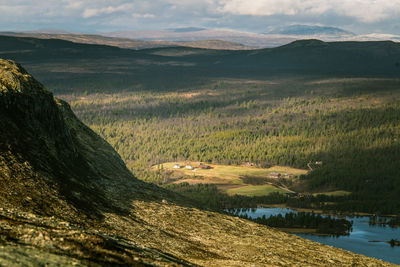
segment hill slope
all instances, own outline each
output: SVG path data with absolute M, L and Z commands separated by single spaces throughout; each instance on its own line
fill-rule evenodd
M 188 47 L 210 49 L 233 50 L 243 50 L 252 49 L 252 47 L 246 46 L 236 42 L 232 42 L 221 40 L 204 40 L 180 42 L 168 41 L 148 41 L 133 39 L 110 37 L 98 35 L 88 34 L 54 33 L 24 33 L 4 32 L 0 32 L 0 35 L 20 37 L 27 37 L 43 39 L 56 39 L 65 40 L 77 43 L 90 44 L 106 45 L 130 49 L 142 49 L 166 47 Z
M 78 44 L 62 40 L 45 40 L 30 38 L 0 37 L 0 52 L 2 56 L 19 61 L 33 74 L 57 94 L 70 101 L 77 115 L 117 149 L 129 167 L 138 171 L 161 162 L 175 161 L 176 157 L 201 161 L 211 160 L 218 163 L 255 161 L 260 164 L 277 164 L 305 168 L 308 161 L 324 161 L 324 166 L 307 177 L 308 189 L 314 192 L 344 190 L 362 194 L 351 197 L 350 205 L 343 205 L 340 209 L 389 214 L 399 213 L 399 175 L 396 167 L 399 161 L 399 141 L 396 137 L 399 130 L 399 106 L 400 44 L 392 42 L 324 42 L 317 40 L 298 41 L 278 48 L 247 51 L 221 51 L 186 48 L 162 48 L 137 51 L 108 46 Z M 148 175 L 154 183 L 161 178 Z
M 292 35 L 297 35 L 301 36 L 302 35 L 306 36 L 317 35 L 329 35 L 339 37 L 344 35 L 347 36 L 354 36 L 354 34 L 340 28 L 334 27 L 323 26 L 303 25 L 290 25 L 284 27 L 278 28 L 268 32 L 269 33 L 277 34 Z
M 56 215 L 66 219 L 75 218 L 81 218 L 83 213 L 90 216 L 99 215 L 102 211 L 110 209 L 115 210 L 122 208 L 125 198 L 120 199 L 120 194 L 124 189 L 122 182 L 130 186 L 143 189 L 146 185 L 133 177 L 127 169 L 118 154 L 104 141 L 77 119 L 67 104 L 61 100 L 53 98 L 52 94 L 28 74 L 18 65 L 12 62 L 2 61 L 0 72 L 1 81 L 0 132 L 2 137 L 0 158 L 2 174 L 6 178 L 3 182 L 0 197 L 4 205 L 30 212 L 34 212 L 45 215 Z M 8 194 L 13 191 L 13 198 Z
M 0 155 L 1 159 L 0 172 L 0 217 L 0 264 L 28 263 L 45 264 L 79 264 L 102 265 L 106 264 L 157 265 L 245 265 L 252 264 L 277 266 L 299 264 L 332 266 L 356 264 L 360 266 L 383 265 L 387 263 L 312 242 L 234 217 L 201 210 L 185 205 L 182 198 L 159 188 L 139 181 L 128 171 L 116 153 L 109 145 L 76 119 L 66 103 L 57 99 L 15 62 L 0 60 L 0 125 L 1 132 Z
M 243 51 L 212 50 L 177 47 L 139 50 L 123 49 L 111 46 L 80 44 L 62 40 L 45 40 L 41 39 L 0 36 L 0 56 L 21 62 L 32 73 L 56 93 L 77 90 L 83 90 L 101 92 L 144 89 L 157 90 L 175 90 L 195 86 L 224 78 L 238 78 L 254 80 L 259 79 L 270 79 L 279 76 L 292 77 L 302 75 L 310 77 L 320 76 L 331 77 L 400 77 L 400 44 L 392 42 L 338 42 L 328 43 L 316 40 L 297 41 L 285 46 L 272 49 L 266 49 Z M 176 79 L 177 74 L 180 78 Z

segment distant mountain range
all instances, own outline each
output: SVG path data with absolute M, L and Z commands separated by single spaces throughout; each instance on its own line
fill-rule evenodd
M 178 28 L 168 29 L 169 31 L 178 32 L 193 32 L 206 30 L 206 28 L 190 27 L 185 27 L 183 28 Z
M 312 39 L 318 39 L 324 41 L 381 41 L 388 40 L 400 42 L 400 35 L 374 33 L 363 35 L 358 35 L 346 30 L 336 27 L 304 25 L 291 25 L 272 29 L 265 33 L 255 33 L 224 29 L 209 29 L 197 27 L 190 27 L 159 30 L 127 31 L 102 33 L 94 34 L 71 33 L 60 30 L 48 30 L 24 32 L 0 32 L 0 35 L 23 37 L 29 37 L 45 39 L 61 39 L 79 43 L 109 45 L 122 48 L 137 49 L 141 49 L 179 46 L 197 48 L 231 50 L 244 50 L 260 48 L 278 47 L 292 42 L 297 40 Z
M 248 46 L 260 47 L 269 46 L 268 37 L 261 34 L 253 33 L 222 29 L 206 29 L 200 30 L 197 28 L 187 28 L 183 29 L 160 30 L 140 31 L 127 31 L 103 33 L 100 33 L 100 35 L 111 37 L 126 38 L 150 41 L 188 42 L 210 40 L 220 40 L 239 43 Z
M 320 26 L 306 25 L 291 25 L 289 26 L 277 28 L 268 32 L 267 34 L 274 34 L 295 35 L 324 35 L 341 36 L 345 35 L 350 36 L 354 36 L 355 34 L 351 32 L 335 27 Z
M 0 35 L 6 36 L 23 37 L 29 37 L 43 39 L 57 39 L 71 41 L 77 43 L 89 44 L 108 45 L 122 48 L 135 49 L 143 49 L 167 47 L 185 47 L 223 50 L 247 50 L 255 48 L 234 42 L 222 40 L 211 40 L 179 41 L 156 41 L 142 40 L 126 38 L 112 37 L 90 34 L 58 33 L 40 32 L 36 31 L 34 32 L 0 32 Z
M 386 40 L 399 41 L 400 35 L 384 34 L 376 34 L 358 35 L 347 30 L 335 27 L 307 25 L 290 25 L 272 29 L 264 33 L 255 33 L 224 29 L 208 29 L 191 27 L 174 29 L 160 30 L 136 31 L 127 31 L 104 33 L 100 33 L 100 35 L 111 37 L 125 38 L 150 41 L 188 42 L 210 40 L 220 40 L 237 43 L 254 48 L 260 48 L 275 47 L 287 44 L 297 40 L 308 39 L 319 39 L 323 41 L 382 41 Z

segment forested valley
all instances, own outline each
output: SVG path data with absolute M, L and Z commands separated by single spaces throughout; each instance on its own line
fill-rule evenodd
M 400 101 L 397 80 L 365 79 L 342 79 L 344 80 L 312 81 L 281 80 L 265 84 L 250 83 L 245 81 L 217 82 L 208 87 L 178 92 L 146 92 L 105 95 L 98 94 L 62 96 L 70 102 L 77 115 L 113 145 L 136 174 L 149 182 L 162 183 L 163 173 L 148 171 L 152 165 L 164 162 L 188 159 L 198 161 L 226 164 L 239 164 L 251 162 L 263 167 L 278 165 L 306 168 L 308 162 L 323 161 L 323 166 L 316 166 L 309 175 L 300 177 L 303 182 L 300 190 L 314 192 L 322 190 L 347 190 L 354 193 L 345 204 L 338 204 L 337 209 L 348 209 L 373 212 L 377 210 L 391 212 L 399 210 L 400 183 L 398 170 L 400 155 Z
M 315 40 L 295 42 L 280 48 L 249 51 L 221 51 L 181 48 L 152 49 L 135 51 L 104 46 L 74 44 L 66 41 L 3 37 L 0 47 L 4 57 L 18 60 L 58 97 L 69 102 L 77 116 L 112 145 L 139 179 L 163 185 L 164 172 L 150 170 L 153 165 L 165 162 L 190 160 L 230 165 L 238 165 L 249 162 L 261 167 L 280 165 L 307 169 L 310 162 L 313 170 L 287 186 L 298 192 L 308 194 L 338 190 L 345 190 L 353 193 L 330 203 L 299 201 L 305 205 L 319 207 L 326 205 L 340 211 L 364 211 L 374 213 L 392 214 L 400 212 L 400 45 L 390 42 L 340 43 L 326 43 Z

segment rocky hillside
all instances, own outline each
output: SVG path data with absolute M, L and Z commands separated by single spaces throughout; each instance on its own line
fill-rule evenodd
M 238 218 L 202 210 L 187 204 L 183 198 L 151 185 L 139 181 L 129 172 L 116 152 L 102 139 L 78 120 L 71 111 L 68 104 L 56 98 L 20 66 L 12 61 L 0 60 L 0 257 L 0 265 L 38 265 L 43 264 L 78 265 L 128 265 L 189 266 L 193 265 L 218 266 L 264 265 L 271 266 L 298 265 L 349 266 L 382 266 L 391 264 L 316 243 Z
M 0 146 L 0 169 L 3 180 L 0 195 L 3 206 L 16 208 L 29 212 L 33 212 L 43 215 L 56 215 L 65 219 L 74 219 L 99 218 L 104 210 L 123 211 L 126 204 L 133 198 L 141 197 L 139 193 L 133 193 L 132 189 L 124 192 L 128 186 L 141 190 L 147 186 L 133 177 L 112 147 L 79 121 L 75 116 L 67 103 L 53 97 L 53 95 L 16 63 L 9 61 L 1 61 L 0 66 L 0 132 L 2 139 Z M 145 197 L 159 197 L 155 191 Z

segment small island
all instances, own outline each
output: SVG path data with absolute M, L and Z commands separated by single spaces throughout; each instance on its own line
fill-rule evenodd
M 345 219 L 340 219 L 334 218 L 330 216 L 324 216 L 319 214 L 304 212 L 291 212 L 284 215 L 284 216 L 280 214 L 271 216 L 267 218 L 265 215 L 261 217 L 255 218 L 251 218 L 246 214 L 238 216 L 253 221 L 257 223 L 266 225 L 271 227 L 278 228 L 287 232 L 300 232 L 321 235 L 335 235 L 333 236 L 348 235 L 352 230 L 353 222 Z

